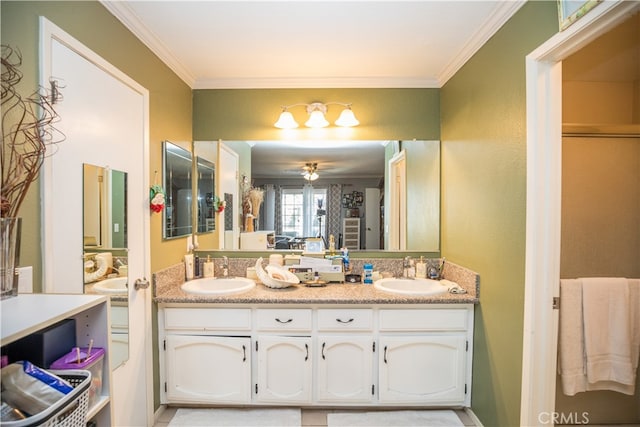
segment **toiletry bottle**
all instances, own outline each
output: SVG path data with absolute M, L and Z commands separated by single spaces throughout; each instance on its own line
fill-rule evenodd
M 427 265 L 424 261 L 424 257 L 422 255 L 419 262 L 416 265 L 416 277 L 419 278 L 426 278 L 427 276 Z
M 342 248 L 343 257 L 344 271 L 346 272 L 350 272 L 351 270 L 349 257 L 348 250 L 347 248 Z
M 199 278 L 201 277 L 200 258 L 198 255 L 195 255 L 194 258 L 194 278 Z
M 439 278 L 439 274 L 437 266 L 431 265 L 430 266 L 428 269 L 428 278 L 434 280 L 438 280 Z
M 332 233 L 329 237 L 329 252 L 330 256 L 331 256 L 335 255 L 335 238 L 333 234 Z
M 192 254 L 187 254 L 184 256 L 184 260 L 186 272 L 186 280 L 192 280 L 194 275 L 194 255 Z
M 211 260 L 209 254 L 206 261 L 203 264 L 203 276 L 206 278 L 210 278 L 214 277 L 214 264 Z
M 373 265 L 370 263 L 366 263 L 363 267 L 363 283 L 366 284 L 373 284 Z

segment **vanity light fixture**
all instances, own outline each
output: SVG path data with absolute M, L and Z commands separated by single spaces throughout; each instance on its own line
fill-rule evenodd
M 309 181 L 313 181 L 318 180 L 319 176 L 317 172 L 317 163 L 306 163 L 306 164 L 303 168 L 304 171 L 303 176 L 305 180 Z
M 282 129 L 293 129 L 299 126 L 289 109 L 299 106 L 304 106 L 309 116 L 308 120 L 305 122 L 305 126 L 312 128 L 318 128 L 327 127 L 329 124 L 325 117 L 328 105 L 341 105 L 345 107 L 338 118 L 335 122 L 336 126 L 347 127 L 359 126 L 359 122 L 352 111 L 350 103 L 332 102 L 325 103 L 315 102 L 310 104 L 301 103 L 286 106 L 282 106 L 282 111 L 277 122 L 273 126 Z

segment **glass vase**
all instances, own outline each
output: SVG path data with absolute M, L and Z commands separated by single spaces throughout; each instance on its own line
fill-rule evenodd
M 17 296 L 18 292 L 18 281 L 19 277 L 17 271 L 19 264 L 21 225 L 21 218 L 0 218 L 0 276 L 1 292 L 0 299 Z

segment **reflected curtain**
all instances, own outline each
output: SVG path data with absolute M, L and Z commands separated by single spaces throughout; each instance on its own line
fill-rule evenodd
M 276 235 L 282 235 L 283 226 L 282 221 L 282 187 L 279 185 L 274 186 L 275 198 L 275 220 L 274 229 Z
M 316 208 L 314 205 L 313 191 L 313 187 L 309 182 L 303 186 L 303 237 L 314 237 L 313 225 L 315 220 Z
M 342 189 L 342 184 L 331 184 L 328 189 L 326 210 L 327 209 L 326 221 L 327 225 L 327 233 L 334 236 L 336 244 L 336 248 L 338 250 L 339 238 L 342 228 L 341 219 L 342 221 L 342 209 L 341 205 Z

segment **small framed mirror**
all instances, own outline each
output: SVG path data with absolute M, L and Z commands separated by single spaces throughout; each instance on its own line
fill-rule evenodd
M 163 141 L 163 155 L 164 187 L 166 194 L 166 206 L 163 212 L 163 238 L 169 239 L 192 234 L 192 156 L 191 152 L 169 141 Z
M 215 164 L 197 155 L 196 159 L 197 181 L 197 233 L 204 233 L 215 231 L 215 216 L 216 212 L 215 199 Z

